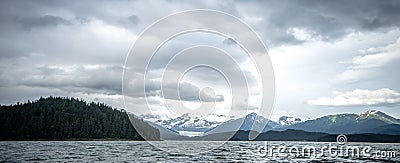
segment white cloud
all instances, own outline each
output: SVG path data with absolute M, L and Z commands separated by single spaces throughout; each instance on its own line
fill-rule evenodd
M 368 90 L 356 89 L 350 92 L 346 92 L 344 93 L 336 91 L 332 92 L 332 97 L 321 97 L 314 100 L 308 100 L 307 103 L 311 105 L 326 106 L 379 106 L 395 104 L 400 104 L 400 93 L 396 91 L 392 90 L 388 88 L 384 88 L 376 90 Z
M 304 41 L 312 41 L 316 39 L 313 38 L 313 34 L 308 31 L 307 30 L 307 29 L 296 28 L 292 28 L 287 31 L 287 33 L 293 35 L 293 37 L 297 39 L 297 40 Z
M 388 63 L 392 62 L 392 61 L 400 59 L 400 38 L 398 38 L 396 42 L 386 47 L 382 48 L 377 48 L 369 49 L 366 51 L 370 51 L 374 49 L 380 49 L 380 52 L 379 52 L 375 54 L 370 54 L 363 56 L 358 56 L 353 58 L 353 64 L 357 65 L 356 67 L 366 68 L 383 66 Z M 372 53 L 374 53 L 373 50 Z
M 349 83 L 356 82 L 367 79 L 377 77 L 381 71 L 378 71 L 389 65 L 400 60 L 400 38 L 398 38 L 396 42 L 387 46 L 381 47 L 368 48 L 368 49 L 359 51 L 365 55 L 354 57 L 351 62 L 351 65 L 348 66 L 345 71 L 335 76 L 335 83 Z

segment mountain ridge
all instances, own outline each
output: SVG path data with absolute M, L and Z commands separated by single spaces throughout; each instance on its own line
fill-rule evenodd
M 203 130 L 206 135 L 221 133 L 229 133 L 237 131 L 251 131 L 254 123 L 257 129 L 262 129 L 262 133 L 270 131 L 282 131 L 290 129 L 306 131 L 307 132 L 318 132 L 332 134 L 359 134 L 368 133 L 377 134 L 400 135 L 400 120 L 377 110 L 368 110 L 361 113 L 349 113 L 335 114 L 324 116 L 314 119 L 303 121 L 301 119 L 288 116 L 282 116 L 279 122 L 275 122 L 262 116 L 259 116 L 255 113 L 251 113 L 241 118 L 235 119 L 231 119 L 207 130 Z
M 159 125 L 176 132 L 183 131 L 204 132 L 212 128 L 216 127 L 217 125 L 221 124 L 221 122 L 208 120 L 206 117 L 200 117 L 187 113 L 178 117 L 169 119 L 167 120 L 157 120 L 152 123 Z
M 283 129 L 296 129 L 313 132 L 321 132 L 333 134 L 347 134 L 366 133 L 370 133 L 372 129 L 391 124 L 400 124 L 400 120 L 390 116 L 380 111 L 372 110 L 368 110 L 362 113 L 348 113 L 329 115 L 317 118 L 317 119 L 310 120 L 282 128 Z M 381 134 L 385 134 L 384 132 Z

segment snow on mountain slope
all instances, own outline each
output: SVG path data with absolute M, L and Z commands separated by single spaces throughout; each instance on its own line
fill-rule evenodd
M 281 125 L 277 123 L 262 116 L 261 115 L 258 119 L 256 113 L 250 113 L 244 117 L 237 119 L 227 121 L 214 128 L 208 132 L 208 134 L 219 133 L 230 132 L 234 132 L 238 130 L 247 131 L 252 130 L 254 124 L 256 129 L 263 128 L 262 132 L 265 132 L 276 128 L 280 128 L 282 126 Z
M 210 129 L 215 127 L 222 123 L 223 122 L 217 121 L 213 121 L 212 118 L 202 117 L 200 117 L 187 113 L 176 118 L 165 120 L 158 120 L 153 123 L 155 123 L 169 129 L 176 131 L 188 131 L 199 132 L 203 132 Z M 222 115 L 218 115 L 218 117 L 224 116 Z
M 297 118 L 289 116 L 281 116 L 278 121 L 279 124 L 283 126 L 288 126 L 299 123 L 304 122 L 299 118 Z

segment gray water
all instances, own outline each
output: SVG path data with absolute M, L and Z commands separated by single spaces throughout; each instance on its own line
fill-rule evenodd
M 361 143 L 349 143 L 344 146 L 361 147 L 369 146 L 371 150 L 369 150 L 369 156 L 362 155 L 358 156 L 343 155 L 339 156 L 328 155 L 326 150 L 324 155 L 295 155 L 295 152 L 290 154 L 271 152 L 267 154 L 264 149 L 272 149 L 279 146 L 284 146 L 288 149 L 298 148 L 300 149 L 312 146 L 318 149 L 328 145 L 337 146 L 337 143 L 292 142 L 268 142 L 267 147 L 265 142 L 249 142 L 245 141 L 237 142 L 227 142 L 218 148 L 195 154 L 189 154 L 184 151 L 176 153 L 168 153 L 153 146 L 147 142 L 129 141 L 4 141 L 0 143 L 0 162 L 24 162 L 29 161 L 36 162 L 40 161 L 47 162 L 52 162 L 56 161 L 63 162 L 88 162 L 101 161 L 108 162 L 139 161 L 144 162 L 162 161 L 175 162 L 208 161 L 249 161 L 264 162 L 268 161 L 291 162 L 308 162 L 313 161 L 317 162 L 321 161 L 344 162 L 374 162 L 387 161 L 400 162 L 400 149 L 399 144 Z M 175 147 L 178 146 L 186 148 L 185 144 L 193 145 L 196 149 L 209 146 L 208 144 L 213 142 L 204 142 L 164 141 L 156 143 L 161 143 L 165 146 Z M 388 157 L 388 153 L 396 154 Z

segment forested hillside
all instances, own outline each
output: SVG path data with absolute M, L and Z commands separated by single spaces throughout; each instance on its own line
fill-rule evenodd
M 132 125 L 127 114 L 123 111 L 118 110 L 104 104 L 91 102 L 89 103 L 79 99 L 58 97 L 50 97 L 46 98 L 41 98 L 36 101 L 6 106 L 0 106 L 0 140 L 7 140 L 40 139 L 62 140 L 67 139 L 103 139 L 107 138 L 116 139 L 145 140 L 138 133 Z M 145 136 L 159 141 L 159 131 L 141 120 L 140 118 L 135 121 L 143 122 L 142 125 L 150 136 Z

